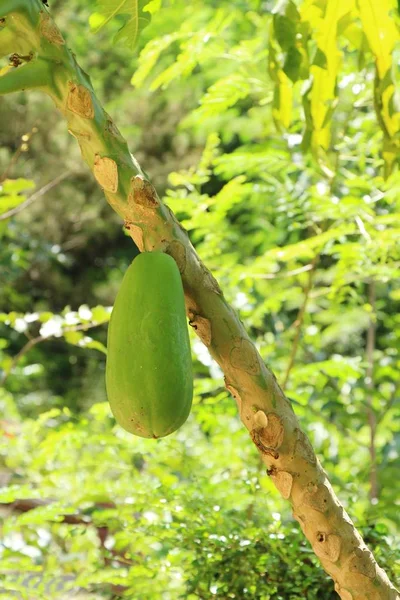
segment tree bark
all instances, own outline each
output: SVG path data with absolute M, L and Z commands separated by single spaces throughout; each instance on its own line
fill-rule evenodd
M 22 63 L 0 77 L 0 94 L 35 88 L 49 94 L 67 121 L 69 131 L 78 141 L 83 156 L 113 209 L 123 218 L 126 228 L 141 251 L 162 251 L 171 255 L 179 267 L 184 285 L 187 313 L 190 323 L 224 372 L 226 387 L 236 400 L 241 418 L 267 467 L 267 472 L 283 498 L 290 501 L 294 515 L 326 571 L 335 580 L 335 589 L 343 600 L 400 600 L 400 595 L 378 565 L 335 495 L 307 437 L 301 429 L 290 403 L 284 395 L 273 374 L 265 365 L 235 312 L 227 303 L 217 282 L 198 257 L 185 232 L 168 207 L 162 204 L 111 118 L 103 109 L 96 97 L 89 78 L 80 68 L 59 30 L 40 0 L 0 0 L 0 57 L 13 53 L 13 64 Z

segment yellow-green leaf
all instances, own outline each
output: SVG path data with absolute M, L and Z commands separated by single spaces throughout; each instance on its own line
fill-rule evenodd
M 317 49 L 313 64 L 310 70 L 312 75 L 312 85 L 308 98 L 310 105 L 310 115 L 311 143 L 315 152 L 320 148 L 328 150 L 330 142 L 330 122 L 336 102 L 336 82 L 342 57 L 337 44 L 338 26 L 341 19 L 355 8 L 354 0 L 329 0 L 322 11 L 320 2 L 313 0 L 307 0 L 300 9 L 302 18 L 315 32 L 314 38 L 317 43 Z

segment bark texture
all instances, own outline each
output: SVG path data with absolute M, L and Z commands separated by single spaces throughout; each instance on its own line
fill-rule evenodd
M 33 88 L 40 89 L 50 95 L 67 121 L 69 131 L 78 141 L 83 157 L 103 190 L 109 203 L 122 218 L 129 233 L 141 251 L 162 251 L 171 255 L 179 267 L 185 291 L 186 309 L 190 324 L 223 370 L 227 388 L 236 400 L 241 418 L 267 467 L 267 472 L 283 498 L 290 501 L 294 515 L 326 571 L 334 580 L 336 590 L 343 600 L 400 600 L 400 595 L 378 565 L 335 495 L 306 435 L 301 429 L 290 403 L 286 398 L 272 373 L 263 362 L 234 311 L 227 303 L 217 282 L 198 257 L 185 232 L 168 207 L 162 204 L 111 118 L 103 109 L 96 97 L 89 78 L 78 65 L 73 54 L 67 47 L 61 33 L 40 0 L 0 0 L 0 56 L 12 54 L 12 66 L 0 79 L 0 94 Z

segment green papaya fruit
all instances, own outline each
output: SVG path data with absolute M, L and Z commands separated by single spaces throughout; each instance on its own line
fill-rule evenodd
M 193 383 L 191 353 L 185 310 L 183 288 L 179 270 L 172 256 L 158 252 L 146 252 L 137 256 L 127 270 L 116 298 L 108 330 L 108 350 L 106 368 L 106 389 L 111 408 L 117 422 L 126 430 L 136 435 L 147 438 L 163 437 L 178 429 L 186 420 L 190 412 L 193 393 Z

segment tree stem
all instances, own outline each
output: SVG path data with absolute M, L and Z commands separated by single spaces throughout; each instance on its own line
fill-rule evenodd
M 377 460 L 375 440 L 377 425 L 377 419 L 373 405 L 374 391 L 374 379 L 373 375 L 374 367 L 374 356 L 376 332 L 376 284 L 372 279 L 368 286 L 368 301 L 371 309 L 369 325 L 367 333 L 366 350 L 366 358 L 367 364 L 366 377 L 367 399 L 367 411 L 370 434 L 369 446 L 370 460 L 370 474 L 369 478 L 370 484 L 370 489 L 369 494 L 371 502 L 375 502 L 378 498 L 378 481 Z

